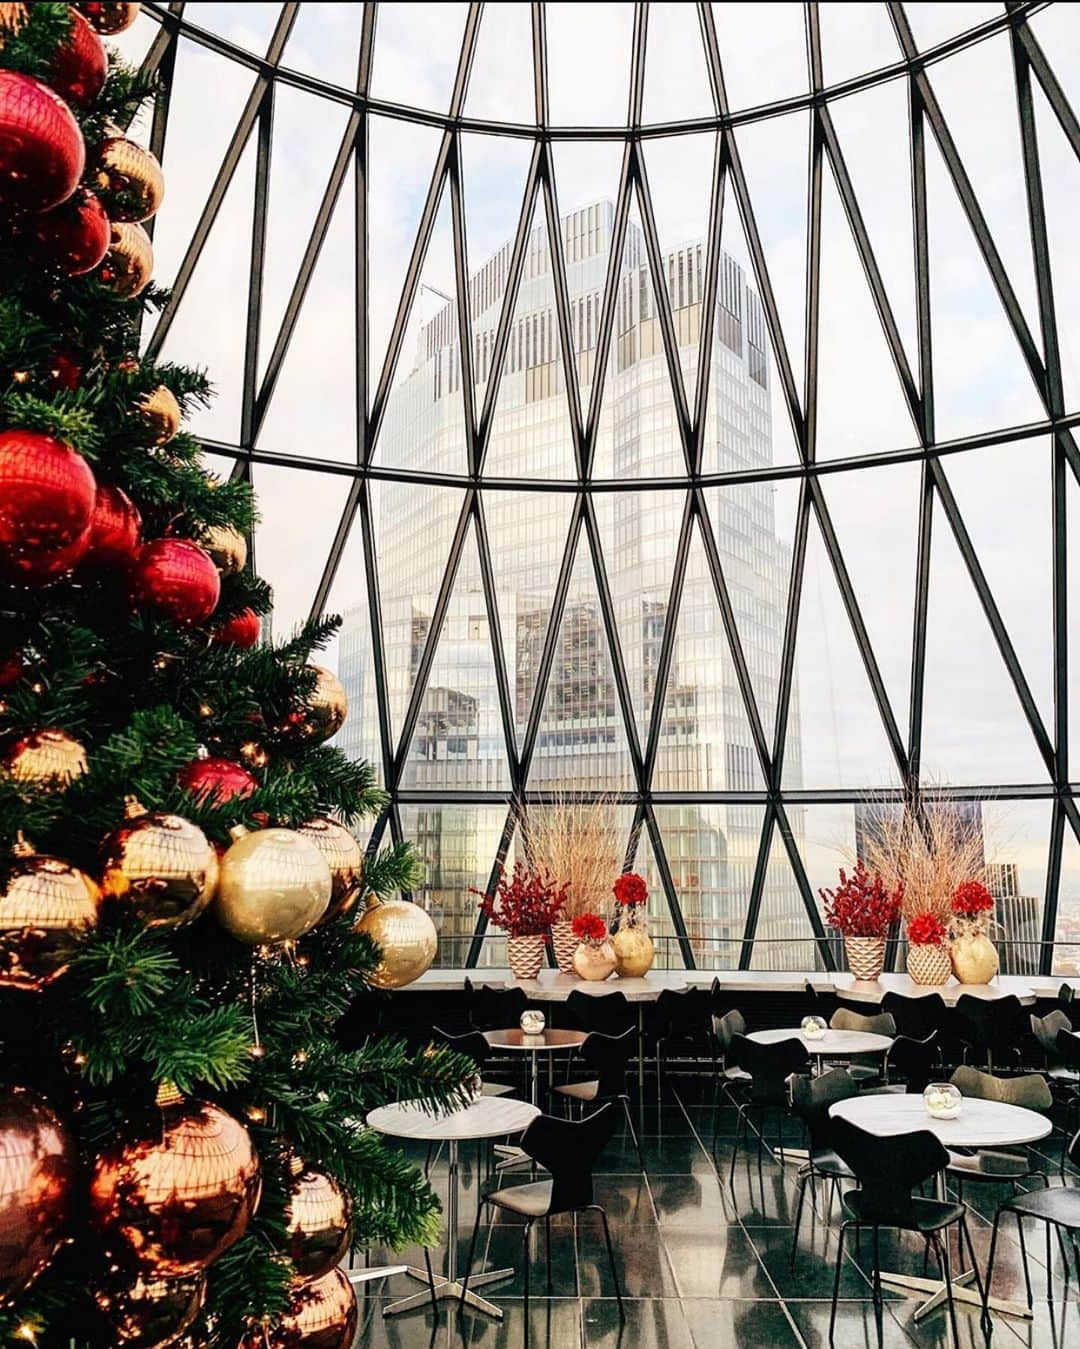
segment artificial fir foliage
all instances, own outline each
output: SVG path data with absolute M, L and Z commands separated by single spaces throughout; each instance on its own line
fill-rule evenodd
M 184 1344 L 232 1347 L 258 1323 L 270 1325 L 293 1296 L 295 1271 L 284 1251 L 286 1195 L 293 1158 L 328 1173 L 351 1197 L 354 1245 L 431 1242 L 440 1228 L 439 1203 L 420 1173 L 360 1122 L 368 1110 L 393 1098 L 419 1098 L 444 1107 L 461 1101 L 474 1064 L 437 1046 L 416 1054 L 394 1039 L 371 1039 L 354 1051 L 341 1048 L 334 1027 L 381 958 L 377 947 L 354 927 L 356 909 L 314 927 L 297 940 L 252 948 L 229 938 L 209 907 L 186 925 L 149 924 L 122 900 L 104 895 L 95 926 L 72 932 L 66 967 L 36 992 L 11 986 L 12 946 L 0 901 L 0 1096 L 18 1083 L 45 1098 L 74 1139 L 79 1165 L 66 1243 L 34 1281 L 0 1306 L 0 1339 L 14 1343 L 104 1345 L 118 1342 L 95 1297 L 105 1282 L 102 1240 L 86 1226 L 88 1178 L 98 1157 L 153 1113 L 161 1084 L 219 1107 L 249 1130 L 261 1163 L 262 1194 L 244 1235 L 208 1266 L 204 1308 Z M 83 572 L 77 563 L 45 584 L 0 586 L 0 846 L 8 854 L 22 835 L 37 851 L 100 881 L 102 840 L 123 824 L 128 799 L 196 825 L 223 852 L 236 826 L 294 828 L 325 814 L 353 826 L 386 805 L 372 770 L 307 732 L 317 656 L 338 630 L 335 617 L 312 620 L 277 645 L 242 646 L 214 640 L 214 630 L 247 610 L 267 614 L 271 591 L 249 568 L 220 577 L 220 598 L 206 623 L 184 627 L 134 603 L 124 567 Z M 121 489 L 139 514 L 142 544 L 166 537 L 203 543 L 216 526 L 250 534 L 257 510 L 247 483 L 214 479 L 201 468 L 199 442 L 182 432 L 154 448 L 139 402 L 164 385 L 186 415 L 211 396 L 206 374 L 138 356 L 141 322 L 168 299 L 154 284 L 124 299 L 101 267 L 74 277 L 33 259 L 24 217 L 0 213 L 0 483 L 5 432 L 36 432 L 78 452 L 100 486 Z M 70 38 L 73 11 L 65 4 L 38 3 L 2 36 L 0 68 L 48 82 L 56 52 Z M 125 125 L 152 88 L 110 55 L 108 82 L 91 108 L 72 108 L 90 155 L 111 121 Z M 203 751 L 248 767 L 257 783 L 250 795 L 224 800 L 183 791 L 177 775 Z M 85 770 L 46 780 L 22 769 L 26 744 L 46 728 L 85 750 Z M 364 861 L 363 889 L 384 896 L 416 885 L 419 863 L 410 847 L 395 845 Z

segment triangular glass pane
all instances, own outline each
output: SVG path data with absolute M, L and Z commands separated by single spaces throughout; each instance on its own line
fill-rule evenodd
M 341 516 L 351 481 L 347 477 L 257 463 L 251 468 L 259 515 L 254 538 L 256 571 L 273 587 L 273 608 L 270 622 L 274 640 L 281 640 L 308 617 Z M 306 521 L 304 530 L 295 528 L 298 520 Z M 355 526 L 357 535 L 360 529 L 358 517 Z
M 594 502 L 622 652 L 640 739 L 645 740 L 653 705 L 658 663 L 669 615 L 668 606 L 685 497 L 682 491 L 633 492 L 596 494 Z
M 765 734 L 770 745 L 776 716 L 799 489 L 797 481 L 785 479 L 772 482 L 751 482 L 706 490 L 709 522 L 714 535 L 740 641 Z M 789 768 L 795 746 L 789 744 Z
M 673 318 L 679 359 L 689 404 L 693 403 L 699 348 L 708 246 L 710 200 L 716 140 L 715 133 L 644 140 L 643 151 L 668 294 Z
M 760 5 L 756 3 L 713 3 L 712 8 L 729 107 L 733 110 L 772 103 L 806 93 L 809 86 L 803 4 L 783 0 L 769 5 L 768 21 L 763 23 Z
M 500 122 L 535 124 L 535 100 L 530 6 L 519 4 L 485 5 L 480 23 L 464 107 L 465 117 Z
M 388 693 L 393 735 L 398 736 L 428 637 L 435 606 L 463 503 L 463 493 L 458 490 L 403 482 L 373 481 L 371 485 L 375 548 L 377 559 Z
M 347 1 L 342 3 L 301 4 L 284 54 L 283 65 L 287 67 L 350 90 L 356 89 L 363 14 L 361 9 Z M 380 15 L 378 27 L 383 23 Z
M 251 205 L 255 179 L 256 145 L 251 139 L 244 152 L 163 345 L 160 360 L 212 370 L 216 396 L 208 407 L 194 410 L 184 428 L 196 436 L 239 444 L 252 227 Z M 153 330 L 148 325 L 144 330 L 144 339 Z
M 647 910 L 649 931 L 656 948 L 656 966 L 665 969 L 672 968 L 681 969 L 685 967 L 667 897 L 656 861 L 655 853 L 647 826 L 643 823 L 639 837 L 637 850 L 632 869 L 645 879 L 649 893 Z
M 813 935 L 813 929 L 784 843 L 778 827 L 774 831 L 755 933 L 750 968 L 757 970 L 816 970 L 822 968 L 821 956 Z M 796 846 L 802 848 L 804 827 L 800 807 L 791 807 L 788 816 Z
M 633 773 L 599 594 L 587 540 L 582 529 L 564 613 L 561 618 L 529 782 L 530 790 L 627 790 L 633 786 Z
M 808 113 L 803 111 L 741 126 L 736 134 L 740 160 L 778 311 L 784 339 L 798 388 L 802 386 L 805 343 L 808 154 L 810 122 Z M 728 214 L 737 215 L 738 207 L 730 181 L 725 194 L 725 230 Z
M 661 326 L 657 315 L 656 292 L 636 200 L 630 206 L 614 324 L 598 424 L 592 471 L 596 478 L 621 478 L 682 476 L 686 471 L 686 459 L 679 431 Z M 694 306 L 685 308 L 683 327 L 688 339 L 696 341 L 689 318 Z M 686 263 L 695 250 L 679 251 L 679 263 Z M 669 259 L 674 273 L 675 254 Z
M 494 329 L 497 324 L 508 279 L 510 257 L 519 220 L 532 152 L 532 143 L 524 138 L 483 135 L 465 132 L 460 139 L 462 193 L 470 273 L 470 304 L 473 323 Z
M 372 97 L 410 106 L 445 112 L 449 105 L 460 55 L 468 6 L 463 3 L 400 3 L 395 0 L 384 0 L 378 11 L 370 91 Z
M 845 802 L 788 807 L 789 820 L 794 813 L 801 820 L 802 830 L 799 851 L 812 893 L 817 897 L 821 888 L 836 886 L 839 868 L 850 870 L 858 854 L 856 828 L 856 817 L 869 809 L 865 802 Z
M 529 718 L 543 649 L 548 632 L 556 582 L 564 553 L 574 497 L 568 492 L 484 491 L 483 504 L 505 657 L 519 745 Z M 528 529 L 522 529 L 522 521 L 528 521 Z
M 648 124 L 712 116 L 716 111 L 711 89 L 702 35 L 695 6 L 663 0 L 650 5 L 646 44 L 642 120 Z
M 666 855 L 698 967 L 705 969 L 732 969 L 738 965 L 762 828 L 763 809 L 756 805 L 657 805 L 655 809 Z
M 940 504 L 936 502 L 931 554 L 922 747 L 922 776 L 941 782 L 962 785 L 1045 782 L 1047 774 L 1013 686 Z
M 354 265 L 356 252 L 353 201 L 353 170 L 350 166 L 345 179 L 257 440 L 257 445 L 284 454 L 355 463 L 359 458 L 357 434 Z
M 966 31 L 990 19 L 1001 17 L 1002 5 L 993 3 L 976 3 L 971 0 L 964 0 L 960 3 L 937 0 L 913 3 L 909 0 L 904 6 L 904 12 L 909 22 L 918 48 L 923 51 L 958 34 Z
M 905 463 L 852 472 L 824 475 L 821 480 L 831 520 L 898 724 L 905 726 L 910 694 L 910 678 L 916 578 L 921 468 L 917 463 Z
M 823 170 L 817 406 L 817 457 L 822 460 L 890 450 L 917 444 L 918 436 L 832 174 L 828 169 Z
M 898 770 L 815 515 L 811 511 L 795 655 L 795 673 L 783 775 L 784 787 L 864 789 L 900 785 Z
M 1060 879 L 1057 898 L 1057 913 L 1052 971 L 1055 976 L 1071 977 L 1080 976 L 1080 864 L 1080 844 L 1066 818 L 1064 829 Z
M 263 54 L 282 11 L 281 3 L 263 3 L 232 4 L 208 4 L 197 10 L 195 20 L 199 26 L 226 39 L 230 42 L 246 50 Z
M 1051 55 L 1054 73 L 1061 83 L 1074 110 L 1080 101 L 1080 67 L 1066 55 L 1076 51 L 1080 42 L 1080 12 L 1071 4 L 1049 5 L 1025 15 L 1025 21 L 1035 35 L 1045 53 Z M 1037 87 L 1037 81 L 1033 81 L 1033 87 Z
M 374 462 L 381 465 L 428 471 L 462 474 L 468 471 L 468 432 L 465 415 L 463 362 L 461 358 L 453 249 L 452 214 L 449 187 L 445 187 L 406 327 L 374 453 Z M 475 334 L 473 361 L 487 357 L 487 329 L 482 346 L 479 333 Z
M 909 120 L 907 87 L 902 80 L 891 80 L 830 103 L 830 109 L 841 150 L 894 317 L 910 364 L 917 356 L 915 271 L 914 267 L 913 216 L 909 166 Z
M 1069 607 L 1068 640 L 1069 769 L 1070 781 L 1080 782 L 1080 490 L 1071 469 L 1066 469 L 1067 569 L 1067 598 Z
M 756 467 L 790 465 L 800 461 L 783 388 L 777 372 L 775 354 L 731 183 L 726 186 L 721 238 L 720 273 L 714 322 L 708 403 L 701 431 L 703 472 L 712 473 Z M 802 382 L 797 366 L 792 371 L 797 388 Z
M 1044 419 L 1045 414 L 1020 349 L 1002 307 L 935 142 L 926 137 L 926 158 L 936 434 L 940 441 L 990 429 Z
M 368 281 L 369 285 L 368 354 L 369 399 L 374 396 L 385 360 L 389 338 L 395 318 L 442 137 L 439 129 L 398 119 L 380 117 L 368 113 Z M 402 351 L 401 361 L 410 366 L 413 353 Z
M 501 374 L 484 471 L 487 477 L 575 478 L 577 474 L 572 427 L 567 400 L 548 235 L 542 199 L 537 199 L 510 331 L 510 338 Z
M 660 731 L 652 785 L 657 792 L 761 791 L 765 784 L 727 640 L 700 533 L 694 528 L 677 623 L 672 659 L 660 721 Z
M 887 6 L 880 3 L 852 3 L 848 0 L 821 0 L 818 7 L 821 36 L 823 74 L 827 85 L 832 85 L 879 68 L 900 62 L 903 55 L 890 21 Z
M 628 119 L 628 99 L 632 54 L 631 50 L 634 22 L 634 6 L 629 3 L 592 3 L 587 5 L 549 4 L 545 8 L 550 121 L 556 126 L 594 126 L 625 125 Z M 582 78 L 581 58 L 584 52 L 603 53 L 603 59 L 590 62 L 587 78 Z
M 1080 217 L 1080 165 L 1037 81 L 1033 79 L 1032 86 L 1041 168 L 1059 345 L 1066 410 L 1080 408 L 1080 269 L 1076 264 L 1076 222 Z
M 975 550 L 1045 724 L 1052 725 L 1053 616 L 1052 545 L 1053 534 L 1051 445 L 1047 440 L 1031 439 L 951 456 L 942 462 Z M 1008 502 L 1008 529 L 1002 529 L 1002 504 Z M 1022 548 L 1015 546 L 1018 539 L 1025 540 Z
M 1052 804 L 1046 800 L 1015 801 L 990 799 L 980 802 L 985 847 L 986 869 L 985 881 L 995 900 L 994 916 L 999 926 L 994 935 L 994 942 L 999 950 L 1001 974 L 1031 976 L 1039 973 L 1043 916 Z M 1063 855 L 1062 878 L 1066 874 Z M 1071 832 L 1066 824 L 1066 840 Z
M 283 84 L 275 93 L 273 137 L 271 148 L 260 336 L 260 378 L 270 355 L 332 170 L 350 110 Z M 343 187 L 339 202 L 346 211 L 354 209 Z M 295 153 L 302 144 L 303 154 Z

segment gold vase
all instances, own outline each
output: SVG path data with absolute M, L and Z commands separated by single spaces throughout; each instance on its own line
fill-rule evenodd
M 995 947 L 985 933 L 978 932 L 972 935 L 958 937 L 952 942 L 951 953 L 952 972 L 960 983 L 968 985 L 986 985 L 998 973 L 999 958 Z
M 652 966 L 655 956 L 654 944 L 645 924 L 640 922 L 620 927 L 613 936 L 612 943 L 616 958 L 616 974 L 620 977 L 643 977 Z
M 580 978 L 589 981 L 604 981 L 614 972 L 617 962 L 616 952 L 610 939 L 596 945 L 583 942 L 578 945 L 573 955 L 573 968 Z

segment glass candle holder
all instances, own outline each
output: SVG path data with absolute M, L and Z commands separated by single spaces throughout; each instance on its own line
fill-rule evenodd
M 522 1031 L 525 1035 L 531 1035 L 535 1036 L 543 1034 L 546 1024 L 543 1012 L 533 1008 L 529 1008 L 521 1013 L 519 1024 Z
M 808 1015 L 801 1021 L 801 1030 L 806 1039 L 817 1040 L 823 1038 L 827 1030 L 827 1025 L 824 1019 L 815 1015 Z
M 949 1120 L 958 1118 L 962 1110 L 962 1095 L 958 1088 L 951 1083 L 929 1083 L 923 1093 L 924 1104 L 928 1115 L 933 1119 Z

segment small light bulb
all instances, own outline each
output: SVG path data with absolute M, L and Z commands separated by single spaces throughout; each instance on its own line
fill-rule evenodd
M 12 382 L 19 384 L 23 384 L 29 381 L 30 377 L 30 372 L 24 369 L 13 372 L 12 377 Z
M 207 719 L 214 715 L 214 709 L 208 704 L 204 703 L 199 706 L 198 710 L 199 714 L 202 718 Z
M 245 1112 L 247 1117 L 251 1122 L 258 1123 L 263 1123 L 266 1119 L 266 1111 L 261 1107 L 252 1105 L 247 1107 Z
M 249 1055 L 252 1059 L 258 1059 L 264 1057 L 266 1052 L 265 1047 L 260 1043 L 255 1043 L 250 1046 L 248 1051 Z

